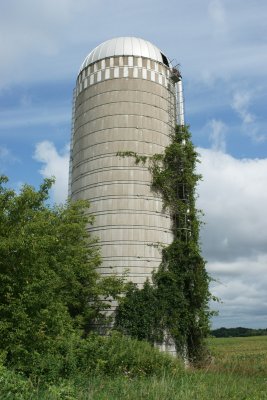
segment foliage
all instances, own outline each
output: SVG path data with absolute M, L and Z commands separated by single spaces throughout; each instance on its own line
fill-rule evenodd
M 115 278 L 101 279 L 95 268 L 101 263 L 96 239 L 91 237 L 86 230 L 86 224 L 93 222 L 93 217 L 83 212 L 88 205 L 84 202 L 69 203 L 63 206 L 50 206 L 46 203 L 53 180 L 45 180 L 37 192 L 30 185 L 24 185 L 19 194 L 5 187 L 6 177 L 0 179 L 0 311 L 1 315 L 0 330 L 0 349 L 6 353 L 6 363 L 22 371 L 44 373 L 48 371 L 54 376 L 67 369 L 74 367 L 75 361 L 74 349 L 78 346 L 81 336 L 86 336 L 92 329 L 93 324 L 103 322 L 104 318 L 103 309 L 109 307 L 108 301 L 103 303 L 103 299 L 121 292 L 121 282 Z
M 0 366 L 0 398 L 16 400 L 28 399 L 49 400 L 82 400 L 86 399 L 105 400 L 137 400 L 141 399 L 152 400 L 167 400 L 171 399 L 196 400 L 218 399 L 223 400 L 263 400 L 267 398 L 266 389 L 267 339 L 263 337 L 222 339 L 210 338 L 208 341 L 213 353 L 216 357 L 214 362 L 202 369 L 188 369 L 182 372 L 179 368 L 165 369 L 160 364 L 158 373 L 151 375 L 137 375 L 125 373 L 121 370 L 117 369 L 118 374 L 95 373 L 88 375 L 87 370 L 83 376 L 76 373 L 69 379 L 61 379 L 53 383 L 44 380 L 33 382 L 16 373 Z M 139 348 L 139 352 L 143 351 L 142 342 L 134 341 Z M 121 347 L 115 345 L 115 341 L 121 338 L 113 339 L 112 351 Z M 123 358 L 123 348 L 130 343 L 126 341 L 120 350 Z
M 215 337 L 240 337 L 259 336 L 267 336 L 267 329 L 255 329 L 240 327 L 233 328 L 229 328 L 221 327 L 221 328 L 213 330 L 211 330 L 211 335 Z
M 141 341 L 125 336 L 118 332 L 114 331 L 108 336 L 91 335 L 82 343 L 79 349 L 79 355 L 80 363 L 83 367 L 83 373 L 86 371 L 87 375 L 97 374 L 110 375 L 112 376 L 121 375 L 129 377 L 143 376 L 160 375 L 165 371 L 165 373 L 170 373 L 182 372 L 183 368 L 180 362 L 169 355 L 161 352 L 145 341 Z
M 205 349 L 204 340 L 209 330 L 209 321 L 210 313 L 208 305 L 211 296 L 208 289 L 210 279 L 205 268 L 205 262 L 202 258 L 199 243 L 200 214 L 195 206 L 196 190 L 196 184 L 201 177 L 195 173 L 197 154 L 191 141 L 188 127 L 177 126 L 170 143 L 162 154 L 156 154 L 149 158 L 139 156 L 131 152 L 119 153 L 120 156 L 134 157 L 136 163 L 147 163 L 152 176 L 152 189 L 161 195 L 165 209 L 169 212 L 172 220 L 173 242 L 162 251 L 162 262 L 157 272 L 153 273 L 152 284 L 146 283 L 143 289 L 130 288 L 118 307 L 116 319 L 116 327 L 124 332 L 140 339 L 146 339 L 152 342 L 163 342 L 167 336 L 171 336 L 179 353 L 185 355 L 193 363 L 203 358 Z
M 0 363 L 0 398 L 21 399 L 50 398 L 48 399 L 64 399 L 73 400 L 78 398 L 79 392 L 76 388 L 78 380 L 83 383 L 88 381 L 91 377 L 102 377 L 101 380 L 106 379 L 108 376 L 113 377 L 120 376 L 126 379 L 133 379 L 138 377 L 159 376 L 166 374 L 170 376 L 184 374 L 182 363 L 166 354 L 162 353 L 145 342 L 141 342 L 122 335 L 118 333 L 114 332 L 109 336 L 101 336 L 91 332 L 86 338 L 81 338 L 73 350 L 73 359 L 75 362 L 75 367 L 70 370 L 68 375 L 61 373 L 63 372 L 52 375 L 50 370 L 43 374 L 31 374 L 30 379 L 26 379 L 25 375 L 14 370 L 6 368 Z
M 141 291 L 136 285 L 130 282 L 125 293 L 125 297 L 122 298 L 116 312 L 116 321 L 115 328 L 124 333 L 140 340 L 146 340 L 152 344 L 155 342 L 162 343 L 163 335 L 161 325 L 159 324 L 161 313 L 160 304 L 157 291 L 155 289 L 150 283 L 149 281 L 146 281 Z
M 36 391 L 30 381 L 20 374 L 16 373 L 12 370 L 7 369 L 1 362 L 0 367 L 0 398 L 3 399 L 17 400 L 34 399 L 36 394 Z

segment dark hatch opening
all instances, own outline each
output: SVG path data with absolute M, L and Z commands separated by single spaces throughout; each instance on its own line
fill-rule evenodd
M 169 63 L 167 57 L 162 53 L 161 52 L 162 59 L 164 64 L 168 67 L 169 67 Z

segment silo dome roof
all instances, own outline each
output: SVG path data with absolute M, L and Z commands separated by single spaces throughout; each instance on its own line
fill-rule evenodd
M 81 66 L 80 71 L 84 69 L 87 66 L 95 62 L 104 58 L 115 56 L 136 56 L 148 58 L 165 64 L 169 67 L 169 63 L 167 57 L 154 45 L 148 41 L 144 40 L 140 38 L 132 37 L 119 37 L 117 38 L 111 39 L 104 42 L 91 51 L 84 61 Z

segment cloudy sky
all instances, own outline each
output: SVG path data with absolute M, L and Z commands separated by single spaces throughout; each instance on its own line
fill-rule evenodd
M 208 262 L 207 266 L 215 281 L 212 286 L 213 293 L 221 298 L 222 303 L 214 307 L 220 309 L 220 316 L 214 319 L 213 327 L 228 326 L 267 327 L 267 197 L 267 120 L 266 115 L 267 93 L 267 0 L 171 0 L 167 2 L 156 0 L 122 0 L 10 0 L 0 2 L 0 172 L 9 176 L 11 185 L 17 189 L 25 182 L 38 186 L 43 177 L 54 175 L 58 178 L 52 197 L 58 203 L 66 199 L 72 94 L 78 69 L 84 58 L 95 46 L 108 39 L 119 36 L 137 36 L 150 41 L 163 50 L 168 57 L 181 65 L 184 87 L 186 122 L 190 124 L 194 142 L 201 156 L 199 170 L 204 177 L 199 187 L 199 206 L 205 213 L 202 240 L 203 253 Z

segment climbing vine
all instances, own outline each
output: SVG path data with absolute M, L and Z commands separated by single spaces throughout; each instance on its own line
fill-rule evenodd
M 195 363 L 203 359 L 205 352 L 204 338 L 208 335 L 210 315 L 209 302 L 212 296 L 209 291 L 210 278 L 205 269 L 205 262 L 201 254 L 199 239 L 200 218 L 201 214 L 196 208 L 195 202 L 196 196 L 196 186 L 201 176 L 195 172 L 198 155 L 192 143 L 188 126 L 176 126 L 169 145 L 162 154 L 156 154 L 150 157 L 141 156 L 133 152 L 117 153 L 123 157 L 133 157 L 136 164 L 148 165 L 152 178 L 151 188 L 162 197 L 164 209 L 170 214 L 172 222 L 173 242 L 162 250 L 162 261 L 157 271 L 153 273 L 152 282 L 146 282 L 143 288 L 139 289 L 132 284 L 117 309 L 115 327 L 127 334 L 140 339 L 145 339 L 153 343 L 163 343 L 168 338 L 174 343 L 177 353 L 183 355 L 188 361 Z

